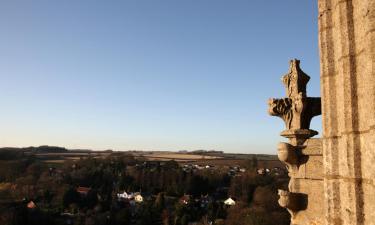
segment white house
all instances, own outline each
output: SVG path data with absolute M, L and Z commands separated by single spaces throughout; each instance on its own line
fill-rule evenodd
M 141 194 L 140 193 L 136 193 L 134 196 L 134 198 L 135 202 L 139 203 L 143 202 L 143 198 Z
M 230 206 L 232 206 L 236 204 L 234 200 L 232 198 L 228 198 L 228 199 L 224 201 L 224 204 Z
M 124 191 L 123 193 L 118 193 L 117 196 L 119 199 L 128 199 L 129 198 L 129 194 Z
M 257 169 L 257 174 L 260 175 L 265 175 L 266 174 L 266 170 L 264 168 L 261 168 Z

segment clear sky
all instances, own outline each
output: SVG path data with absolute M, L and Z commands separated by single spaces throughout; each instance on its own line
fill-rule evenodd
M 212 149 L 234 152 L 275 154 L 277 142 L 283 140 L 278 134 L 284 129 L 283 120 L 267 115 L 267 101 L 269 97 L 281 97 L 285 95 L 280 77 L 288 71 L 288 61 L 293 58 L 301 59 L 301 67 L 311 78 L 308 89 L 308 96 L 320 96 L 319 81 L 319 61 L 317 23 L 317 1 L 303 0 L 120 0 L 116 1 L 70 0 L 65 1 L 37 0 L 30 1 L 4 0 L 0 2 L 0 146 L 24 146 L 55 145 L 70 148 L 81 148 L 127 150 L 181 150 Z M 314 119 L 312 128 L 320 131 L 320 117 Z

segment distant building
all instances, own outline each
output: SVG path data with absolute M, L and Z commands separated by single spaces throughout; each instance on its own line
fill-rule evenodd
M 187 205 L 190 201 L 190 195 L 185 195 L 180 198 L 180 203 L 183 204 Z
M 129 194 L 128 193 L 124 191 L 123 193 L 117 193 L 118 200 L 119 199 L 128 199 L 129 198 Z
M 124 191 L 123 193 L 117 193 L 117 197 L 119 201 L 125 200 L 123 201 L 129 201 L 131 203 L 139 203 L 143 202 L 143 197 L 139 192 L 133 193 L 128 193 Z
M 225 200 L 224 203 L 224 204 L 228 206 L 232 206 L 236 204 L 236 202 L 231 198 L 229 198 Z
M 91 190 L 91 188 L 87 187 L 79 187 L 75 190 L 80 194 L 86 196 Z
M 35 209 L 37 207 L 35 203 L 32 201 L 31 201 L 27 203 L 27 208 L 30 209 Z
M 135 193 L 134 196 L 134 200 L 136 203 L 140 203 L 143 202 L 143 196 L 139 193 Z
M 266 173 L 266 169 L 264 168 L 258 168 L 257 170 L 257 174 L 261 175 L 265 175 Z

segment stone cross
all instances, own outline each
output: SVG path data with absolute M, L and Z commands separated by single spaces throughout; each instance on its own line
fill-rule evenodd
M 311 78 L 301 70 L 299 60 L 294 59 L 290 61 L 289 72 L 282 77 L 282 81 L 286 89 L 286 97 L 278 99 L 269 99 L 269 114 L 273 116 L 277 116 L 283 119 L 285 123 L 286 128 L 280 135 L 289 139 L 289 143 L 280 142 L 278 146 L 278 156 L 279 160 L 285 163 L 289 173 L 288 174 L 291 178 L 288 187 L 289 190 L 279 190 L 279 204 L 290 212 L 293 222 L 297 217 L 297 213 L 306 209 L 306 194 L 297 192 L 300 191 L 296 182 L 299 178 L 299 167 L 307 163 L 309 156 L 304 154 L 302 150 L 306 148 L 306 140 L 319 133 L 310 129 L 310 122 L 313 117 L 321 114 L 321 101 L 320 97 L 307 97 L 306 90 L 306 85 Z
M 317 134 L 317 132 L 309 129 L 311 120 L 313 117 L 321 114 L 321 101 L 320 97 L 306 97 L 306 86 L 310 78 L 308 75 L 301 70 L 299 60 L 294 59 L 290 61 L 290 65 L 289 72 L 282 77 L 282 82 L 284 83 L 286 90 L 286 98 L 276 99 L 269 99 L 269 114 L 273 116 L 278 116 L 284 120 L 287 129 L 280 134 L 283 136 L 290 139 L 291 143 L 297 145 L 303 144 L 305 140 Z

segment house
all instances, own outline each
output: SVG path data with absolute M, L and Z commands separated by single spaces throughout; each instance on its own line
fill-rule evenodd
M 179 201 L 180 201 L 181 204 L 183 204 L 187 205 L 190 201 L 190 195 L 185 195 L 181 197 Z
M 118 200 L 119 199 L 128 199 L 129 198 L 129 194 L 128 193 L 124 191 L 123 193 L 117 193 Z
M 261 168 L 257 169 L 257 174 L 260 175 L 265 175 L 266 173 L 266 169 L 264 168 Z
M 32 201 L 31 201 L 27 203 L 27 208 L 30 209 L 35 209 L 37 207 L 35 203 Z
M 140 203 L 143 202 L 143 196 L 139 193 L 135 193 L 134 196 L 134 200 L 136 203 Z
M 91 188 L 87 187 L 79 187 L 75 190 L 80 194 L 86 196 L 91 190 Z
M 132 203 L 139 203 L 143 202 L 143 197 L 139 192 L 133 193 L 128 193 L 124 191 L 123 193 L 117 193 L 117 197 L 119 201 L 124 200 L 128 200 Z
M 230 197 L 224 201 L 224 204 L 228 206 L 232 206 L 236 204 L 236 202 Z
M 196 169 L 201 170 L 205 169 L 205 166 L 197 164 L 195 164 L 194 167 Z

